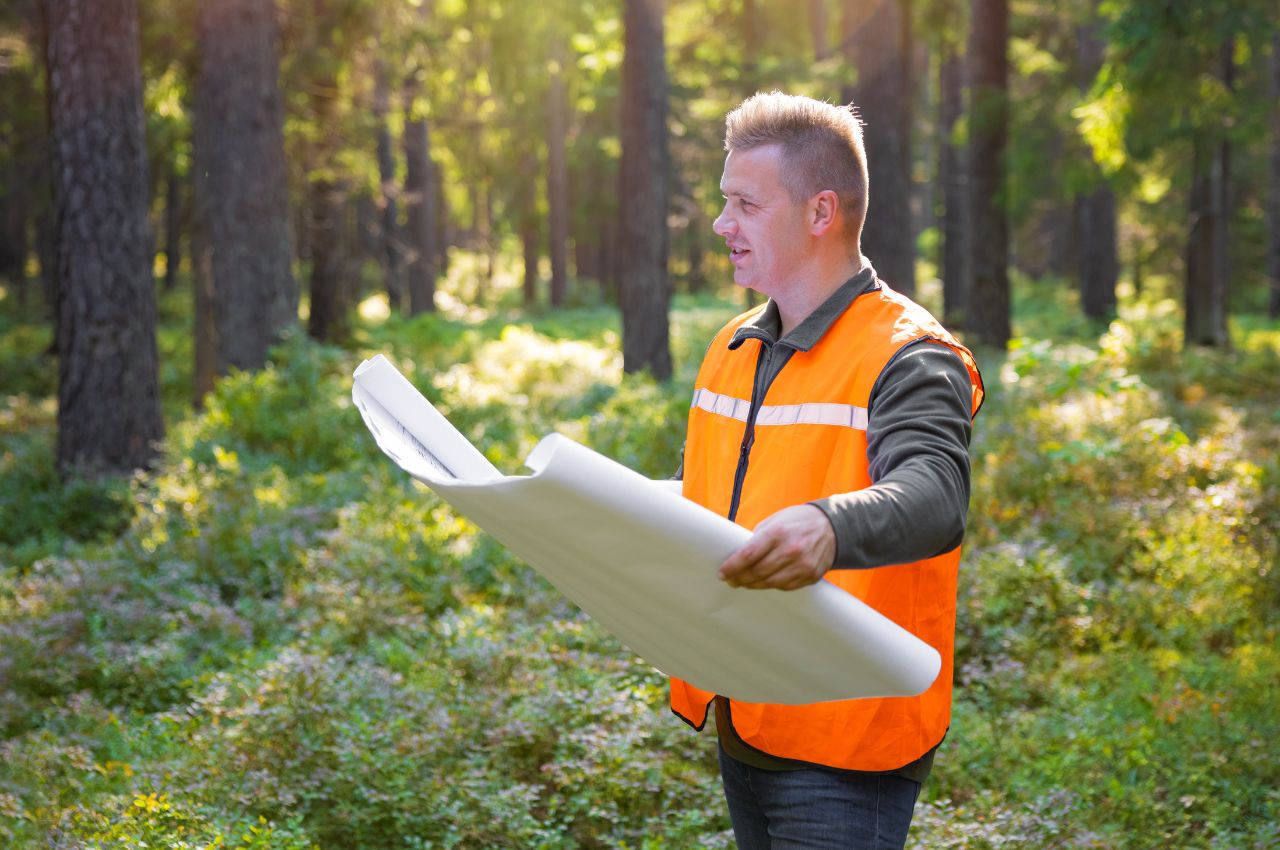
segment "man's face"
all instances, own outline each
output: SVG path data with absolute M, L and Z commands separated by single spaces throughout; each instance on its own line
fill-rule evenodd
M 714 231 L 724 238 L 730 250 L 736 284 L 775 298 L 793 289 L 802 281 L 812 238 L 806 219 L 808 204 L 794 202 L 781 179 L 782 148 L 776 144 L 751 149 L 731 151 L 727 156 L 720 186 L 726 205 L 713 224 Z

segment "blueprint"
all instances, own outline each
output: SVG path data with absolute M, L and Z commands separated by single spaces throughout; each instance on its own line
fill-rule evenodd
M 557 589 L 653 667 L 706 690 L 746 702 L 800 704 L 851 698 L 916 695 L 930 686 L 941 668 L 937 651 L 851 595 L 824 581 L 796 591 L 733 589 L 717 579 L 718 564 L 750 537 L 749 531 L 681 496 L 671 482 L 655 482 L 560 434 L 547 435 L 526 458 L 529 475 L 503 475 L 380 354 L 356 369 L 352 398 L 381 449 L 401 467 L 548 579 Z

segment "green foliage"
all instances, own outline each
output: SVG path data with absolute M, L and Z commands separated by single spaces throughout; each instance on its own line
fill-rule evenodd
M 40 556 L 61 550 L 67 541 L 91 541 L 109 539 L 124 530 L 135 512 L 134 500 L 129 482 L 112 479 L 97 480 L 78 477 L 62 478 L 55 467 L 51 437 L 53 406 L 24 395 L 0 396 L 0 560 L 19 565 L 29 564 Z
M 718 300 L 679 298 L 672 331 L 677 377 L 667 384 L 621 374 L 616 316 L 600 308 L 469 322 L 437 315 L 364 324 L 356 353 L 288 339 L 261 372 L 225 378 L 202 411 L 172 421 L 163 463 L 126 487 L 59 481 L 51 468 L 52 402 L 10 394 L 3 412 L 5 564 L 0 583 L 0 844 L 22 847 L 669 848 L 732 846 L 710 745 L 668 715 L 662 680 L 525 566 L 378 455 L 349 402 L 351 368 L 365 355 L 383 350 L 502 470 L 513 473 L 543 434 L 560 430 L 653 477 L 669 476 L 678 462 L 691 375 L 711 334 L 736 308 Z M 1280 808 L 1269 742 L 1280 734 L 1271 700 L 1280 646 L 1274 624 L 1280 593 L 1280 420 L 1275 416 L 1280 330 L 1255 318 L 1235 326 L 1233 352 L 1182 352 L 1175 311 L 1162 302 L 1130 302 L 1107 328 L 1076 320 L 1062 286 L 1018 280 L 1019 340 L 1006 355 L 980 354 L 990 397 L 977 423 L 970 532 L 962 572 L 953 725 L 917 813 L 912 846 L 969 848 L 1128 847 L 1273 847 Z M 1037 325 L 1052 331 L 1055 343 L 1028 333 Z

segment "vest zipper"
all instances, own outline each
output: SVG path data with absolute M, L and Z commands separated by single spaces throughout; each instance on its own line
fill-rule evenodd
M 735 475 L 729 511 L 726 517 L 731 521 L 736 521 L 743 486 L 749 463 L 749 456 L 754 440 L 755 421 L 772 379 L 772 361 L 775 348 L 774 344 L 765 339 L 761 339 L 761 347 L 757 360 L 753 381 L 752 395 Z

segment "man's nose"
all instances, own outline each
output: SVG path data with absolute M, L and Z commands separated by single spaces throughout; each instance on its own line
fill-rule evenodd
M 727 204 L 725 207 L 713 222 L 713 232 L 723 238 L 727 238 L 732 231 L 731 220 L 728 214 Z

